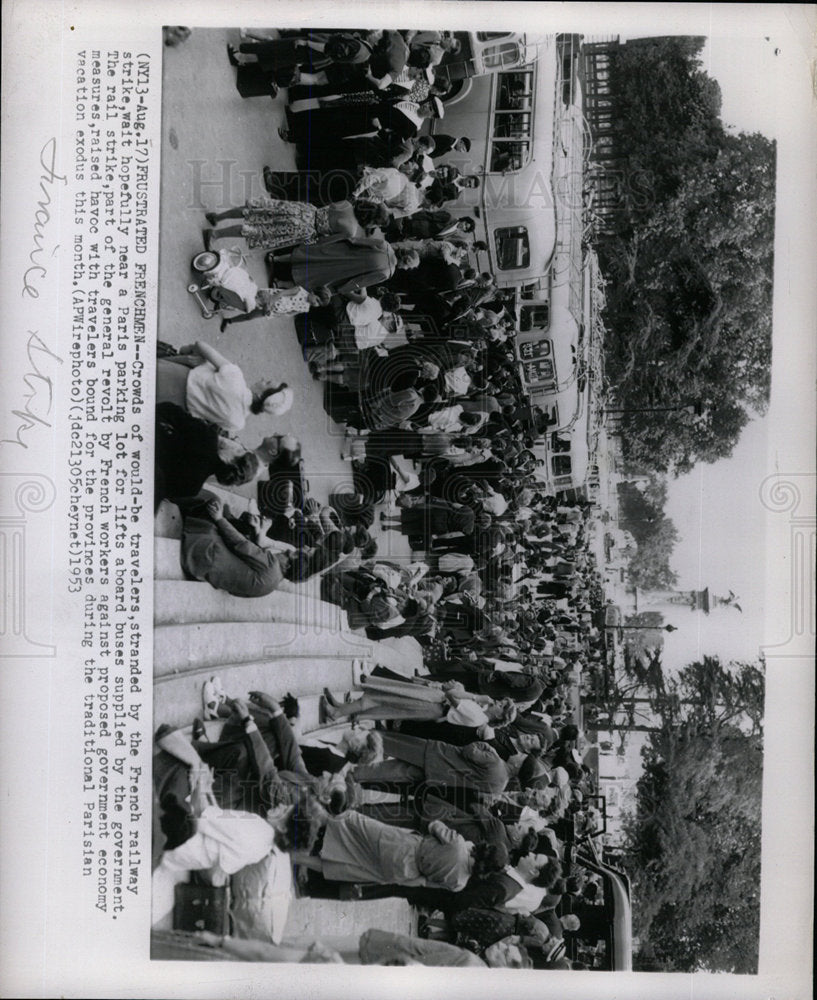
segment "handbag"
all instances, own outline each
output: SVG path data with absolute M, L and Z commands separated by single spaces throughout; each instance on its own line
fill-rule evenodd
M 177 884 L 174 890 L 173 929 L 183 931 L 209 931 L 223 936 L 229 933 L 229 889 L 228 885 L 214 886 L 193 882 Z
M 361 64 L 368 61 L 372 53 L 372 47 L 362 39 L 350 34 L 339 33 L 330 37 L 325 44 L 324 55 L 335 63 L 346 64 Z
M 255 97 L 269 96 L 274 98 L 277 94 L 277 87 L 275 82 L 267 71 L 263 69 L 257 64 L 239 66 L 236 72 L 236 88 L 243 99 Z

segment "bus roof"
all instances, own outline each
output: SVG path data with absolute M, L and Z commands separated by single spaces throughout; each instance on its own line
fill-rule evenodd
M 546 274 L 554 253 L 556 238 L 556 210 L 552 183 L 558 58 L 554 36 L 545 36 L 537 47 L 538 59 L 519 70 L 535 68 L 533 115 L 534 119 L 532 143 L 529 158 L 521 169 L 505 174 L 491 171 L 486 163 L 481 207 L 489 229 L 493 231 L 508 226 L 525 226 L 530 246 L 529 265 L 524 268 L 503 270 L 497 266 L 496 247 L 492 242 L 489 248 L 492 270 L 500 287 L 512 286 L 531 281 Z M 491 109 L 499 80 L 495 76 L 492 85 Z

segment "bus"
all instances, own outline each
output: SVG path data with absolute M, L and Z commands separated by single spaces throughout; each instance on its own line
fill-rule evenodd
M 477 191 L 466 190 L 456 203 L 455 214 L 473 216 L 478 224 L 474 237 L 488 246 L 475 257 L 478 270 L 491 272 L 498 286 L 513 294 L 519 331 L 515 344 L 521 381 L 529 402 L 544 414 L 533 451 L 539 462 L 536 475 L 547 489 L 569 497 L 586 496 L 596 474 L 594 402 L 602 369 L 598 339 L 598 266 L 584 244 L 584 175 L 591 148 L 588 129 L 583 114 L 579 74 L 580 36 L 527 36 L 523 51 L 530 61 L 469 80 L 470 88 L 446 106 L 445 118 L 435 123 L 435 131 L 470 138 L 471 150 L 454 161 L 463 172 L 480 174 L 484 180 Z
M 455 32 L 453 34 L 460 44 L 459 52 L 447 54 L 435 69 L 435 84 L 448 88 L 442 99 L 450 105 L 466 97 L 471 91 L 473 78 L 515 68 L 530 62 L 535 58 L 535 48 L 531 49 L 525 34 L 505 31 L 481 32 Z
M 602 859 L 592 838 L 588 838 L 578 846 L 575 855 L 575 863 L 600 879 L 602 890 L 601 903 L 604 909 L 604 931 L 596 946 L 593 968 L 611 971 L 632 971 L 633 934 L 632 929 L 632 904 L 630 880 L 626 873 Z M 575 943 L 571 942 L 570 957 L 578 958 Z

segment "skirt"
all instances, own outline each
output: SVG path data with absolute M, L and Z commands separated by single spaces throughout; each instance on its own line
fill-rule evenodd
M 321 854 L 324 878 L 335 881 L 420 886 L 424 881 L 414 856 L 422 837 L 410 831 L 380 823 L 359 813 L 349 811 L 336 818 L 331 818 L 326 827 Z
M 328 234 L 326 209 L 320 209 L 311 204 L 277 199 L 265 196 L 248 200 L 243 212 L 242 236 L 246 239 L 250 248 L 262 248 L 269 250 L 309 243 Z

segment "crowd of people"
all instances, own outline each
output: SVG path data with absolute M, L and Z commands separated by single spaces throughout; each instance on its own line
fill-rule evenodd
M 450 160 L 468 155 L 469 137 L 420 134 L 425 121 L 445 115 L 433 70 L 457 52 L 458 41 L 445 32 L 342 32 L 273 38 L 245 36 L 229 53 L 245 96 L 287 88 L 288 125 L 281 135 L 298 146 L 298 162 L 313 172 L 347 170 L 354 177 L 344 201 L 303 200 L 302 178 L 264 172 L 270 195 L 207 217 L 206 248 L 238 238 L 264 253 L 270 280 L 246 309 L 222 298 L 222 329 L 236 321 L 291 314 L 309 373 L 324 384 L 325 410 L 346 429 L 344 456 L 350 463 L 355 488 L 322 504 L 309 497 L 298 441 L 269 434 L 253 449 L 240 442 L 251 417 L 282 415 L 294 401 L 287 384 L 247 384 L 243 371 L 203 341 L 177 350 L 161 343 L 157 372 L 156 502 L 175 502 L 183 520 L 181 555 L 185 575 L 236 596 L 266 596 L 282 584 L 320 575 L 320 596 L 344 609 L 349 625 L 377 641 L 412 635 L 422 647 L 424 671 L 413 678 L 370 663 L 346 702 L 324 690 L 320 713 L 336 739 L 326 744 L 299 732 L 297 703 L 258 692 L 227 698 L 215 676 L 204 686 L 204 717 L 225 719 L 216 741 L 196 719 L 191 736 L 161 728 L 154 774 L 164 839 L 160 869 L 196 868 L 228 875 L 273 849 L 289 853 L 301 893 L 328 897 L 404 896 L 423 914 L 417 938 L 371 931 L 342 958 L 336 948 L 292 957 L 263 942 L 200 939 L 199 946 L 274 960 L 355 960 L 396 964 L 480 965 L 556 969 L 594 967 L 605 920 L 598 879 L 574 861 L 575 841 L 598 827 L 593 772 L 585 765 L 575 716 L 578 673 L 602 655 L 593 612 L 602 602 L 600 575 L 588 545 L 590 502 L 548 494 L 537 477 L 536 439 L 548 430 L 548 415 L 525 401 L 513 342 L 518 331 L 513 298 L 477 267 L 486 247 L 474 239 L 474 218 L 454 214 L 462 190 L 481 183 Z M 258 510 L 235 513 L 204 484 L 211 477 L 226 487 L 258 481 Z M 388 531 L 405 535 L 412 555 L 405 560 L 381 557 L 378 542 Z M 228 836 L 222 824 L 249 814 L 272 831 L 253 839 L 253 823 Z

